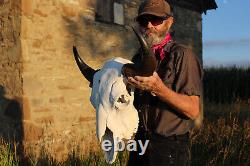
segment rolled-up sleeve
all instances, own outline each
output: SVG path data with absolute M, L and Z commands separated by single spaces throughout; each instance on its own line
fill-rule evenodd
M 200 62 L 197 56 L 189 49 L 186 48 L 177 54 L 181 54 L 178 57 L 175 68 L 176 75 L 175 80 L 175 87 L 174 87 L 177 93 L 185 94 L 191 96 L 201 96 L 202 94 L 202 84 L 203 70 L 201 66 Z

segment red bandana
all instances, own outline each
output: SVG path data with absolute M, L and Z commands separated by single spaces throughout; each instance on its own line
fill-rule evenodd
M 159 52 L 161 61 L 164 57 L 165 56 L 163 47 L 172 39 L 170 33 L 167 33 L 167 34 L 163 41 L 161 41 L 161 43 L 153 45 L 152 48 L 152 49 L 154 53 Z

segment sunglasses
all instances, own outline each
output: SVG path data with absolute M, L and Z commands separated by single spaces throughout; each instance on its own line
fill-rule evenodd
M 145 16 L 141 18 L 140 17 L 137 21 L 141 27 L 147 27 L 149 22 L 154 26 L 157 26 L 163 23 L 163 21 L 167 19 L 169 17 L 161 17 L 153 16 L 149 15 L 151 16 Z

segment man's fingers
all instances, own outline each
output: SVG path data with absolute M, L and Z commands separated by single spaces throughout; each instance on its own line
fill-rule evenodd
M 132 77 L 128 77 L 128 81 L 132 83 L 136 82 L 136 80 Z
M 148 77 L 135 76 L 134 79 L 140 82 L 144 82 L 148 80 L 147 79 Z
M 138 85 L 139 83 L 140 82 L 136 80 L 132 77 L 128 77 L 128 83 L 129 83 L 133 85 Z
M 139 81 L 132 77 L 128 77 L 128 83 L 129 83 L 137 88 L 141 89 L 142 90 L 146 90 L 147 89 L 144 83 L 140 81 Z
M 155 77 L 159 77 L 156 71 L 155 73 L 154 71 L 153 76 Z

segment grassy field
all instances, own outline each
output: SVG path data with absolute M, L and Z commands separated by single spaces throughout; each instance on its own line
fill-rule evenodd
M 192 159 L 191 161 L 192 165 L 250 165 L 250 160 L 249 156 L 250 148 L 250 105 L 244 103 L 220 104 L 213 104 L 209 103 L 205 105 L 205 118 L 203 128 L 197 132 L 193 132 L 191 142 Z
M 190 149 L 192 154 L 191 165 L 202 165 L 200 166 L 209 165 L 250 165 L 250 160 L 249 156 L 250 148 L 250 105 L 246 103 L 239 103 L 225 104 L 205 103 L 205 117 L 204 124 L 201 130 L 192 132 L 191 137 L 191 145 Z M 83 165 L 90 166 L 103 166 L 107 165 L 101 152 L 99 153 L 93 153 L 86 157 L 75 151 L 69 154 L 67 159 L 61 162 L 57 162 L 45 152 L 41 153 L 40 158 L 36 159 L 29 156 L 25 160 L 21 161 L 18 156 L 19 156 L 15 149 L 16 146 L 1 141 L 0 146 L 0 165 L 3 166 L 32 165 L 36 166 L 55 166 L 59 165 L 66 166 L 72 165 L 74 166 Z M 123 166 L 128 157 L 128 153 L 120 153 L 118 156 L 116 161 L 112 166 Z

